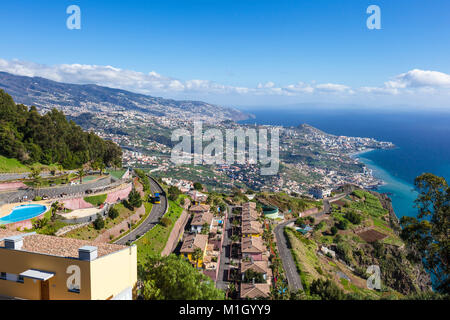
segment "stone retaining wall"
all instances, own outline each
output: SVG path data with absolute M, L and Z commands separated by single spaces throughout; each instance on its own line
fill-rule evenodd
M 161 256 L 168 256 L 173 250 L 175 248 L 177 244 L 181 234 L 183 234 L 186 225 L 189 219 L 189 215 L 184 209 L 179 219 L 176 221 L 167 241 L 166 244 L 165 248 L 161 251 Z

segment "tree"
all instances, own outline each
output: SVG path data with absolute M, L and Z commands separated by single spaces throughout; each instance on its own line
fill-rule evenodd
M 203 189 L 203 187 L 201 183 L 197 182 L 196 181 L 193 185 L 194 189 L 198 191 L 202 191 Z
M 134 210 L 134 208 L 138 208 L 142 206 L 142 201 L 140 193 L 137 190 L 133 189 L 130 193 L 128 199 L 128 203 Z
M 404 216 L 401 220 L 402 229 L 401 234 L 402 239 L 406 242 L 413 252 L 418 254 L 417 260 L 422 262 L 426 270 L 430 272 L 435 282 L 437 291 L 447 294 L 450 293 L 450 268 L 449 264 L 450 250 L 450 238 L 449 234 L 450 226 L 450 189 L 445 179 L 434 175 L 430 173 L 425 173 L 415 179 L 415 187 L 419 194 L 415 202 L 418 212 L 417 218 Z
M 81 167 L 77 170 L 76 175 L 79 180 L 80 180 L 80 184 L 82 184 L 82 180 L 83 178 L 86 174 L 86 173 L 83 167 Z
M 152 299 L 163 300 L 223 300 L 225 297 L 224 292 L 216 288 L 210 278 L 199 272 L 190 265 L 186 260 L 181 257 L 172 254 L 164 257 L 153 255 L 147 257 L 144 262 L 139 264 L 138 269 L 139 280 L 143 282 L 143 287 L 140 291 L 140 296 L 144 299 L 148 300 Z
M 57 201 L 56 201 L 52 203 L 51 208 L 51 221 L 55 221 L 56 217 L 56 212 L 63 206 Z
M 37 194 L 39 194 L 39 189 L 42 184 L 41 171 L 41 169 L 36 167 L 32 167 L 31 170 L 29 177 L 32 181 L 32 183 L 33 187 L 37 190 Z
M 178 188 L 174 186 L 170 186 L 168 190 L 169 196 L 169 200 L 174 201 L 176 201 L 180 195 L 181 193 L 181 192 Z
M 23 105 L 15 104 L 11 96 L 0 90 L 0 154 L 10 158 L 15 158 L 28 165 L 38 162 L 45 165 L 58 164 L 67 169 L 74 169 L 98 159 L 108 165 L 113 164 L 121 164 L 122 152 L 120 147 L 111 141 L 106 141 L 91 132 L 85 132 L 72 121 L 68 121 L 63 112 L 53 109 L 42 115 L 38 112 L 37 108 L 33 106 L 29 108 Z
M 198 269 L 199 260 L 203 258 L 203 251 L 199 248 L 195 248 L 193 253 L 192 254 L 192 259 L 196 262 L 196 266 Z
M 336 225 L 337 228 L 341 230 L 346 230 L 348 227 L 348 221 L 346 220 L 340 220 Z
M 106 167 L 104 163 L 105 162 L 100 162 L 98 166 L 99 170 L 100 170 L 100 174 L 103 175 L 103 171 L 104 171 Z
M 36 229 L 41 229 L 45 227 L 48 223 L 49 222 L 47 218 L 43 217 L 45 218 L 35 220 L 33 223 L 33 228 Z
M 96 220 L 94 220 L 93 224 L 95 229 L 98 230 L 100 230 L 104 228 L 105 224 L 104 220 L 103 219 L 100 214 L 97 214 L 97 216 Z
M 210 225 L 208 223 L 204 223 L 202 227 L 201 234 L 208 234 L 210 229 Z
M 114 219 L 118 217 L 119 216 L 119 212 L 115 207 L 111 207 L 108 212 L 108 217 L 113 220 Z
M 221 214 L 222 212 L 223 214 L 226 210 L 226 208 L 227 208 L 225 203 L 224 202 L 220 202 L 219 206 Z
M 264 279 L 264 275 L 261 273 L 259 273 L 251 269 L 249 269 L 244 272 L 244 276 L 243 281 L 245 283 L 252 283 L 253 281 L 256 283 L 264 283 L 267 281 Z
M 305 219 L 301 217 L 299 218 L 295 221 L 295 225 L 296 225 L 302 228 L 306 227 Z

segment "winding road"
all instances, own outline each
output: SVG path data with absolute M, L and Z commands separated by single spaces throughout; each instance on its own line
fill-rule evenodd
M 286 221 L 276 226 L 274 229 L 280 256 L 282 263 L 290 288 L 295 291 L 303 290 L 302 283 L 295 264 L 294 260 L 290 251 L 288 247 L 287 240 L 284 234 L 284 228 L 289 224 L 295 221 L 297 219 L 295 218 Z M 315 215 L 315 217 L 320 217 L 330 212 L 331 207 L 329 203 L 338 200 L 346 196 L 348 194 L 341 194 L 332 198 L 324 199 L 323 202 L 323 210 Z
M 150 186 L 152 193 L 160 193 L 161 203 L 159 204 L 153 204 L 150 214 L 147 217 L 139 226 L 123 237 L 117 240 L 115 244 L 123 245 L 127 244 L 128 240 L 132 242 L 152 229 L 156 225 L 159 223 L 159 219 L 165 214 L 168 208 L 168 202 L 163 190 L 156 180 L 150 177 L 149 176 Z

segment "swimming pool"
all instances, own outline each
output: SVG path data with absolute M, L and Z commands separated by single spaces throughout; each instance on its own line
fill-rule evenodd
M 13 208 L 12 212 L 8 215 L 0 219 L 0 225 L 13 223 L 31 219 L 40 215 L 46 211 L 47 207 L 43 205 L 35 204 L 24 205 L 18 206 Z

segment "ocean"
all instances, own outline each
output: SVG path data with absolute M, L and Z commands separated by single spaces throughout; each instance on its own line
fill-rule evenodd
M 384 181 L 385 185 L 379 187 L 377 191 L 389 193 L 392 200 L 394 209 L 398 217 L 407 216 L 417 216 L 417 210 L 413 206 L 418 193 L 414 190 L 414 178 L 425 172 L 429 172 L 445 178 L 450 183 L 450 112 L 440 111 L 361 110 L 355 109 L 342 110 L 318 108 L 314 109 L 282 109 L 278 108 L 250 109 L 241 108 L 241 110 L 254 114 L 257 118 L 244 121 L 241 123 L 252 123 L 291 126 L 298 126 L 304 122 L 330 134 L 363 137 L 370 137 L 380 140 L 393 142 L 398 148 L 390 150 L 376 150 L 358 155 L 358 158 L 373 170 L 374 175 Z

